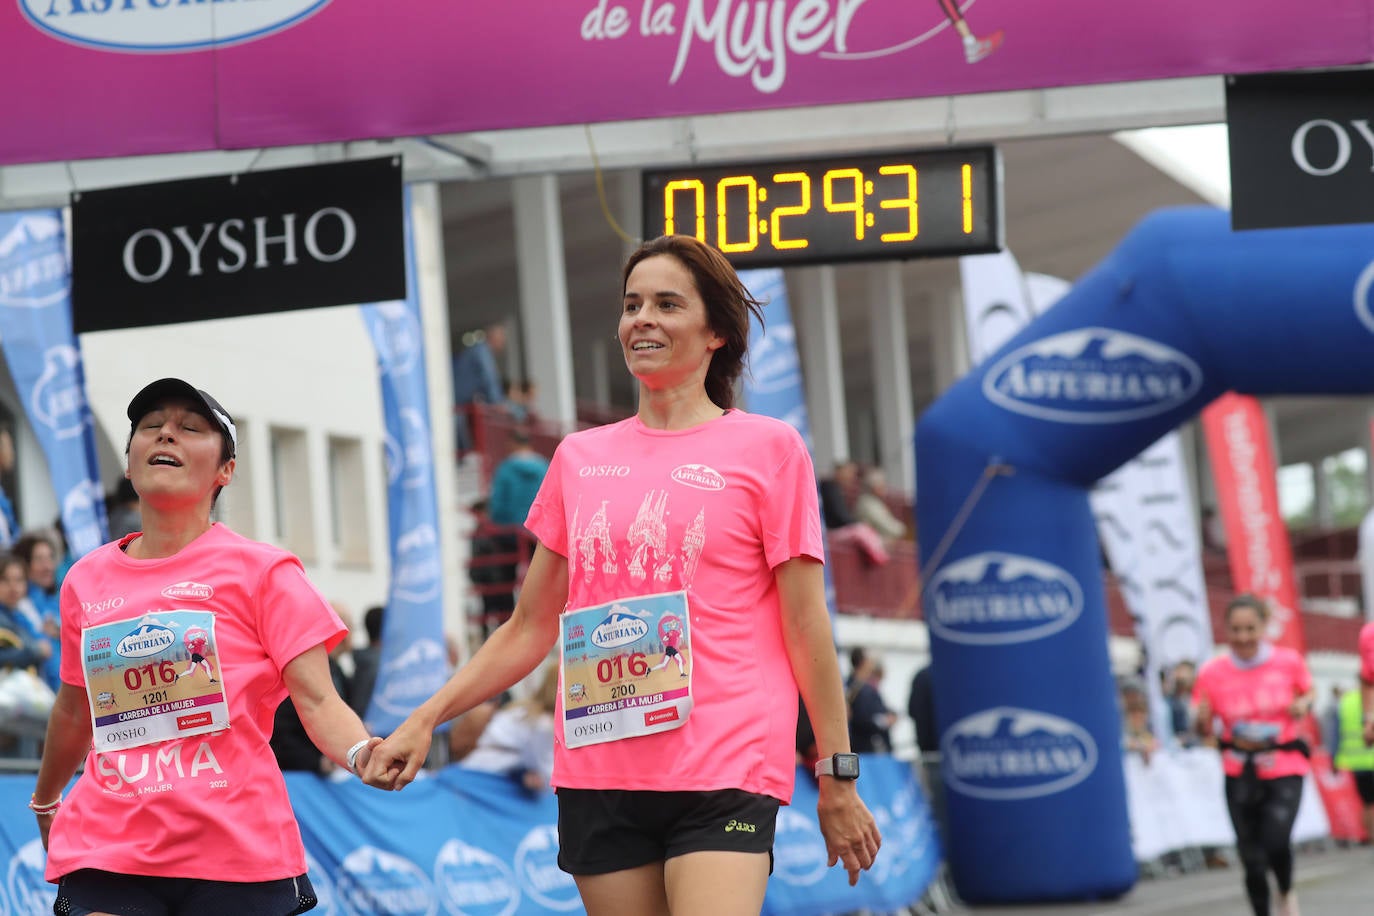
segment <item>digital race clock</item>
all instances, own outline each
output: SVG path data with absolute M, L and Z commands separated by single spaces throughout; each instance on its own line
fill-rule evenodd
M 643 171 L 643 226 L 645 239 L 667 234 L 690 234 L 723 251 L 737 268 L 861 260 L 951 256 L 1000 250 L 1002 246 L 1001 164 L 997 149 L 987 146 L 765 162 Z

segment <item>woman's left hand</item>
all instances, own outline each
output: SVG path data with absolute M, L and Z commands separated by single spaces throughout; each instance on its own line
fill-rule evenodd
M 1304 717 L 1309 713 L 1311 708 L 1310 703 L 1305 697 L 1299 697 L 1293 701 L 1288 710 L 1290 717 L 1294 719 L 1300 719 Z
M 874 818 L 858 794 L 854 782 L 820 776 L 820 799 L 818 805 L 818 818 L 829 856 L 828 866 L 841 862 L 848 873 L 850 886 L 856 885 L 861 870 L 867 870 L 873 865 L 881 845 L 881 837 Z

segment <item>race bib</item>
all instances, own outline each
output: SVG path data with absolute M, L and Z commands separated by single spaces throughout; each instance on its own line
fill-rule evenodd
M 1277 743 L 1281 730 L 1278 724 L 1242 720 L 1236 722 L 1232 730 L 1232 738 L 1257 743 Z
M 209 611 L 171 610 L 151 613 L 141 618 L 87 627 L 82 632 L 82 660 L 92 717 L 94 746 L 100 752 L 137 747 L 161 741 L 226 729 L 231 724 L 214 635 L 215 615 Z
M 565 746 L 571 748 L 675 729 L 684 725 L 692 709 L 690 628 L 686 592 L 676 592 L 624 599 L 567 613 L 560 617 L 560 642 L 563 677 L 563 733 Z

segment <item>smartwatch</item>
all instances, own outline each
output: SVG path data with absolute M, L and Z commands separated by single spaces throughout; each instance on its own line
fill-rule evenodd
M 820 758 L 815 765 L 815 777 L 830 776 L 838 779 L 852 781 L 859 777 L 859 755 L 854 753 L 836 753 L 829 757 Z

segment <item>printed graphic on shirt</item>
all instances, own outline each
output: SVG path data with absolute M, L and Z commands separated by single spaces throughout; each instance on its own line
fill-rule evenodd
M 170 739 L 222 730 L 229 727 L 229 711 L 221 680 L 219 660 L 214 635 L 215 616 L 212 612 L 177 609 L 149 613 L 140 618 L 86 627 L 82 634 L 83 662 L 94 729 L 94 745 L 97 751 L 127 749 Z
M 572 748 L 674 729 L 684 725 L 692 709 L 689 617 L 686 592 L 681 591 L 619 600 L 567 613 L 560 618 L 564 694 L 563 727 L 565 746 Z
M 690 588 L 706 542 L 706 518 L 703 506 L 683 533 L 681 543 L 675 547 L 670 542 L 670 495 L 667 490 L 655 489 L 644 493 L 637 514 L 625 534 L 626 570 L 634 584 L 650 583 L 661 588 Z M 601 500 L 598 509 L 585 526 L 580 526 L 581 500 L 572 519 L 569 562 L 572 575 L 580 569 L 584 583 L 591 584 L 601 573 L 603 577 L 616 576 L 620 571 L 620 563 L 608 517 L 609 500 Z

